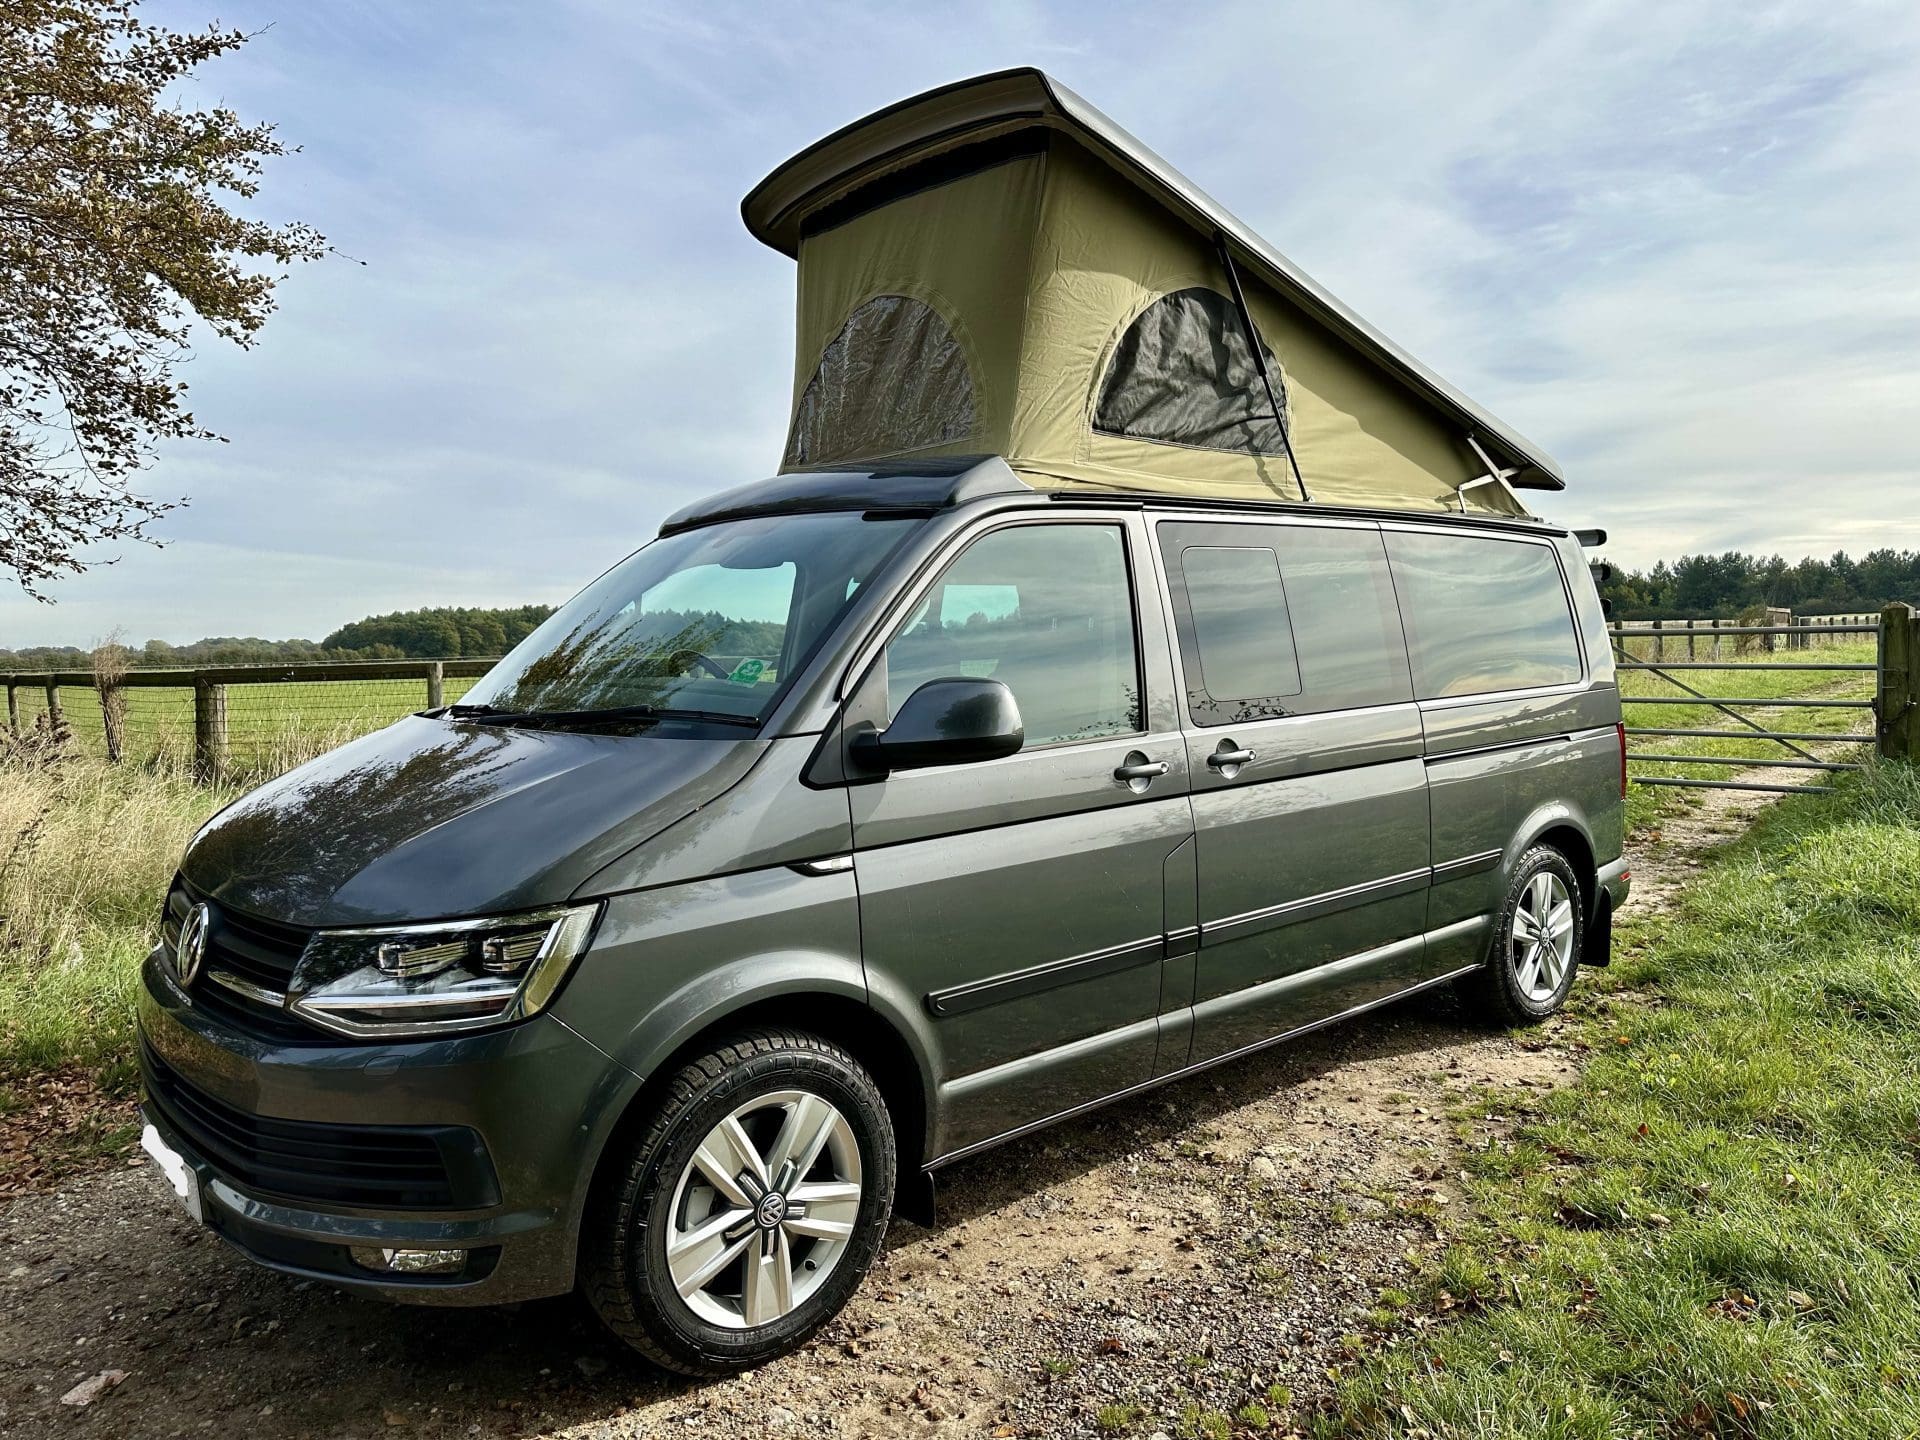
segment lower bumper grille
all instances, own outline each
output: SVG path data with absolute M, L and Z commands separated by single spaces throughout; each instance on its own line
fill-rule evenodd
M 488 1207 L 499 1203 L 498 1185 L 479 1135 L 467 1127 L 349 1125 L 268 1118 L 240 1110 L 198 1088 L 164 1062 L 143 1037 L 140 1058 L 149 1103 L 199 1157 L 247 1192 L 294 1201 L 356 1207 L 446 1210 Z

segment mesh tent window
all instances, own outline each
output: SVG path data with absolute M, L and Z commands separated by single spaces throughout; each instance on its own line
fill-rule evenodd
M 891 294 L 872 297 L 857 307 L 825 348 L 796 410 L 783 463 L 798 466 L 898 455 L 965 440 L 975 428 L 975 392 L 967 355 L 944 318 L 929 305 L 908 296 Z
M 1092 420 L 1095 431 L 1134 439 L 1259 456 L 1285 456 L 1281 428 L 1267 402 L 1236 307 L 1225 294 L 1198 287 L 1171 292 L 1147 307 L 1124 332 L 1109 364 Z M 1263 355 L 1284 415 L 1288 407 L 1284 376 L 1272 352 L 1263 345 Z

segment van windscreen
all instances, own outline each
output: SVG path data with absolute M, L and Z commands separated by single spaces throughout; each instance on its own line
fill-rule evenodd
M 579 715 L 605 711 L 654 712 L 758 723 L 846 608 L 920 519 L 833 513 L 736 519 L 657 539 L 602 576 L 544 622 L 467 693 L 460 709 L 528 715 Z

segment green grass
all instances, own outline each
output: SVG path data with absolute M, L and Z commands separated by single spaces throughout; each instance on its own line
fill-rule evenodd
M 1864 699 L 1872 697 L 1874 676 L 1869 672 L 1794 671 L 1743 669 L 1671 672 L 1686 684 L 1709 695 L 1734 697 Z M 1742 729 L 1740 722 L 1710 705 L 1633 705 L 1633 696 L 1680 696 L 1685 692 L 1648 671 L 1621 671 L 1620 675 L 1629 732 L 1641 727 Z M 1662 754 L 1732 756 L 1760 761 L 1800 758 L 1781 743 L 1763 740 L 1638 736 L 1630 739 L 1630 756 L 1636 750 Z M 1740 707 L 1742 712 L 1771 729 L 1839 734 L 1871 730 L 1870 713 L 1855 708 L 1793 707 L 1754 714 L 1755 707 Z M 1779 769 L 1741 776 L 1738 767 L 1719 765 L 1630 762 L 1630 775 L 1702 779 L 1767 779 L 1788 784 L 1828 784 L 1828 772 Z M 1871 640 L 1818 646 L 1806 650 L 1736 655 L 1730 638 L 1724 642 L 1722 659 L 1728 662 L 1773 661 L 1794 663 L 1874 661 L 1877 645 Z M 1699 792 L 1677 787 L 1633 786 L 1629 793 L 1627 823 L 1631 831 L 1655 822 L 1662 815 L 1698 802 Z M 1670 642 L 1665 659 L 1684 659 L 1684 649 Z M 1629 641 L 1636 654 L 1647 658 L 1649 642 Z M 1712 658 L 1704 640 L 1695 651 L 1701 661 Z M 1846 753 L 1832 758 L 1856 758 Z
M 1473 1154 L 1465 1226 L 1420 1280 L 1426 1307 L 1460 1319 L 1392 1332 L 1317 1427 L 1321 1435 L 1601 1438 L 1706 1435 L 1852 1440 L 1920 1435 L 1920 885 L 1920 771 L 1892 765 L 1843 781 L 1838 795 L 1787 800 L 1713 863 L 1671 916 L 1623 935 L 1621 957 L 1575 1014 L 1591 1057 L 1577 1083 L 1550 1096 L 1514 1137 Z
M 74 1064 L 95 1071 L 110 1088 L 131 1084 L 132 1001 L 139 963 L 153 942 L 166 885 L 185 843 L 199 824 L 238 793 L 233 787 L 204 788 L 176 770 L 118 767 L 78 758 L 45 768 L 0 759 L 0 1076 L 31 1074 Z
M 423 709 L 428 703 L 423 679 L 235 684 L 227 687 L 229 765 L 236 775 L 266 779 L 303 759 Z M 182 768 L 191 762 L 194 730 L 194 697 L 189 687 L 131 687 L 122 691 L 125 712 L 126 758 L 135 764 Z M 67 686 L 60 691 L 62 712 L 82 753 L 98 758 L 106 754 L 104 722 L 95 690 Z M 15 691 L 23 728 L 31 728 L 47 710 L 44 690 L 22 687 Z M 460 699 L 477 681 L 469 677 L 448 677 L 442 695 L 448 704 Z

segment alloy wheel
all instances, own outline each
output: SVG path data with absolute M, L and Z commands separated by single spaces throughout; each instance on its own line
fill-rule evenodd
M 828 1101 L 808 1091 L 788 1090 L 752 1098 L 713 1126 L 677 1179 L 665 1245 L 667 1266 L 679 1298 L 702 1320 L 732 1330 L 771 1324 L 807 1301 L 844 1256 L 858 1220 L 863 1193 L 859 1145 L 847 1118 Z
M 1573 961 L 1575 905 L 1564 879 L 1553 871 L 1542 869 L 1530 879 L 1513 913 L 1510 941 L 1510 961 L 1520 991 L 1535 1003 L 1546 1003 L 1556 995 Z

